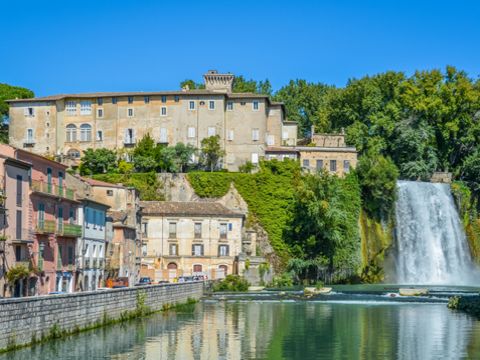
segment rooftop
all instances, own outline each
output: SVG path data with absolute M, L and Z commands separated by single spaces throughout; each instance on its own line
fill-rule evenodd
M 110 187 L 117 188 L 124 188 L 126 187 L 120 184 L 116 184 L 102 181 L 93 179 L 91 178 L 82 177 L 81 180 L 85 181 L 88 184 L 92 186 Z
M 214 216 L 237 217 L 243 217 L 245 214 L 235 212 L 216 202 L 175 202 L 153 201 L 141 201 L 140 204 L 143 215 L 161 215 L 184 216 Z

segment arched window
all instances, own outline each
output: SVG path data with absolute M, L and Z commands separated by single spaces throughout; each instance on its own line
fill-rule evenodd
M 219 268 L 220 271 L 223 272 L 223 276 L 226 276 L 228 272 L 228 266 L 226 265 L 220 265 Z
M 202 265 L 200 264 L 194 264 L 193 267 L 193 272 L 196 273 L 202 272 Z
M 81 155 L 79 151 L 75 149 L 71 149 L 67 152 L 67 156 L 74 159 L 82 157 L 81 156 Z
M 168 269 L 171 270 L 176 270 L 177 268 L 177 264 L 172 262 L 173 263 L 169 263 L 167 266 Z
M 89 142 L 91 141 L 91 137 L 92 129 L 91 125 L 87 124 L 82 124 L 80 127 L 80 141 Z
M 68 124 L 66 128 L 66 141 L 69 142 L 75 142 L 77 139 L 77 129 L 76 125 L 72 124 Z

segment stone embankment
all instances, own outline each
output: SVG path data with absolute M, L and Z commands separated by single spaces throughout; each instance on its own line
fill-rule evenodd
M 0 299 L 0 352 L 29 344 L 75 332 L 104 325 L 116 321 L 122 320 L 167 308 L 172 305 L 185 303 L 190 299 L 198 300 L 204 295 L 204 282 L 188 282 L 190 283 L 165 284 L 131 288 L 112 289 L 90 292 L 24 298 Z

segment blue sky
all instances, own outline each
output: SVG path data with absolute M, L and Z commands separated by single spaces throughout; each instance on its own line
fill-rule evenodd
M 259 80 L 269 78 L 276 90 L 291 79 L 299 78 L 343 86 L 349 78 L 391 70 L 405 71 L 410 74 L 416 69 L 444 68 L 448 63 L 466 71 L 476 79 L 480 73 L 480 2 L 472 1 L 300 1 L 181 1 L 55 1 L 20 1 L 0 0 L 2 45 L 0 49 L 0 82 L 31 88 L 38 96 L 59 93 L 97 91 L 176 90 L 180 81 L 190 77 L 201 82 L 201 75 L 210 68 L 230 72 Z

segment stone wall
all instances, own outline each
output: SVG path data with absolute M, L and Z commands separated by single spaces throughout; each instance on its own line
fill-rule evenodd
M 198 299 L 203 295 L 204 287 L 203 282 L 190 282 L 188 283 L 153 285 L 144 287 L 113 289 L 91 292 L 23 298 L 16 298 L 0 300 L 0 350 L 28 344 L 50 336 L 55 332 L 71 332 L 98 325 L 107 320 L 121 319 L 122 314 L 136 310 L 139 305 L 139 301 L 151 310 L 161 310 L 164 304 L 185 303 L 189 298 Z

